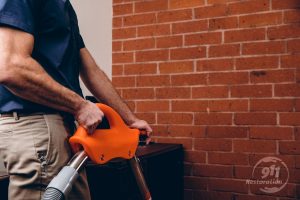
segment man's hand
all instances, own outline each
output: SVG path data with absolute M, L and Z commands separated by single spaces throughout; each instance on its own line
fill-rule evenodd
M 80 106 L 76 114 L 75 113 L 75 117 L 78 123 L 86 129 L 89 134 L 92 134 L 100 123 L 102 122 L 102 118 L 104 117 L 104 113 L 93 103 L 89 101 L 84 101 Z
M 139 129 L 142 135 L 143 135 L 143 134 L 147 136 L 146 143 L 147 144 L 149 144 L 151 140 L 151 136 L 150 138 L 152 132 L 152 128 L 150 126 L 147 122 L 143 120 L 138 119 L 130 125 L 130 128 L 134 128 Z

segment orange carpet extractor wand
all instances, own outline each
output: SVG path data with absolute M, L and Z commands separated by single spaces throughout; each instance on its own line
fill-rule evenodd
M 104 164 L 115 158 L 121 158 L 128 159 L 142 196 L 144 200 L 150 200 L 151 196 L 140 167 L 138 158 L 134 155 L 138 146 L 140 132 L 136 129 L 131 129 L 127 127 L 118 113 L 108 106 L 101 104 L 96 105 L 101 109 L 108 121 L 111 129 L 96 129 L 93 134 L 88 134 L 87 132 L 83 127 L 79 127 L 73 136 L 69 140 L 73 150 L 77 152 L 69 162 L 50 183 L 47 187 L 42 200 L 64 200 L 71 190 L 73 184 L 76 180 L 79 172 L 89 158 L 96 164 Z M 83 148 L 83 150 L 79 150 Z

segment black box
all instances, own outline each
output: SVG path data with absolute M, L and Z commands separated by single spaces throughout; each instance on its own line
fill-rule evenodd
M 165 200 L 169 199 L 176 200 L 183 200 L 183 150 L 182 145 L 176 144 L 162 144 L 154 143 L 147 146 L 140 146 L 137 151 L 137 155 L 141 162 L 141 165 L 143 169 L 145 178 L 149 187 L 153 200 Z M 89 164 L 87 168 L 88 179 L 93 200 L 117 200 L 121 199 L 130 200 L 140 200 L 141 198 L 135 181 L 129 165 L 126 161 L 120 161 L 118 162 L 112 162 L 102 165 Z

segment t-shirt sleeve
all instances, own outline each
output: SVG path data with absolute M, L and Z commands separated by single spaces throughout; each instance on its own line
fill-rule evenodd
M 0 0 L 0 26 L 10 26 L 32 34 L 34 34 L 35 30 L 34 15 L 34 9 L 36 0 Z
M 85 48 L 85 44 L 83 39 L 80 33 L 79 32 L 77 37 L 78 45 L 79 49 L 84 48 Z

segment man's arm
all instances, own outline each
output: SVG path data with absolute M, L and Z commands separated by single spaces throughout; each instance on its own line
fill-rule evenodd
M 97 99 L 99 99 L 112 107 L 118 112 L 126 123 L 133 128 L 137 128 L 141 130 L 145 130 L 148 136 L 152 131 L 152 130 L 148 123 L 143 120 L 138 119 L 130 110 L 128 106 L 123 102 L 121 98 L 116 91 L 111 82 L 106 75 L 97 65 L 93 58 L 89 52 L 86 48 L 82 48 L 80 52 L 82 64 L 81 72 L 80 74 L 83 81 L 87 87 Z
M 31 56 L 34 44 L 34 37 L 30 34 L 12 28 L 0 27 L 0 84 L 4 85 L 6 88 L 14 94 L 24 99 L 47 106 L 52 108 L 70 113 L 74 115 L 79 124 L 85 127 L 91 133 L 94 129 L 102 120 L 103 114 L 95 105 L 85 100 L 76 93 L 61 85 L 51 78 L 37 61 L 34 60 Z

